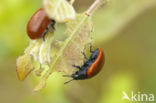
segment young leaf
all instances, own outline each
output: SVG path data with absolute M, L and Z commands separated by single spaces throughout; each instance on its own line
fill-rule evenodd
M 45 41 L 41 44 L 39 52 L 39 60 L 41 64 L 49 64 L 51 61 L 50 53 L 51 51 L 51 45 L 50 45 L 53 41 L 54 38 L 52 34 L 51 36 L 49 33 L 45 36 L 47 36 Z
M 67 0 L 43 0 L 43 2 L 44 8 L 48 16 L 52 19 L 56 20 L 58 22 L 64 22 L 72 20 L 76 19 L 75 18 L 75 11 L 72 5 L 70 4 L 74 2 L 73 0 L 71 3 L 67 2 Z
M 52 59 L 52 64 L 50 65 L 50 69 L 44 74 L 42 79 L 39 84 L 35 87 L 34 91 L 37 91 L 45 87 L 46 81 L 51 74 L 52 72 L 57 71 L 65 72 L 69 74 L 71 74 L 75 69 L 71 66 L 75 64 L 77 65 L 81 65 L 83 61 L 83 57 L 81 52 L 85 51 L 84 50 L 85 45 L 91 42 L 90 33 L 92 29 L 90 20 L 88 16 L 83 13 L 84 14 L 79 14 L 74 21 L 70 21 L 67 25 L 67 34 L 70 36 L 62 43 L 64 44 L 60 49 L 58 53 L 56 53 L 56 57 L 53 61 Z
M 26 54 L 27 55 L 20 56 L 17 60 L 17 64 L 16 71 L 18 75 L 19 80 L 23 81 L 34 68 L 32 64 L 31 56 Z
M 23 81 L 34 68 L 33 64 L 32 63 L 33 61 L 31 55 L 30 57 L 30 52 L 34 46 L 34 42 L 31 42 L 27 49 L 25 50 L 25 54 L 24 55 L 19 57 L 16 62 L 16 70 L 19 80 Z
M 25 54 L 24 55 L 19 57 L 17 60 L 16 68 L 17 74 L 19 78 L 19 80 L 23 81 L 29 74 L 33 69 L 37 69 L 37 68 L 40 63 L 40 68 L 36 74 L 39 75 L 43 71 L 40 71 L 44 68 L 41 68 L 42 64 L 49 64 L 51 62 L 50 53 L 51 46 L 50 44 L 52 43 L 53 39 L 53 35 L 51 33 L 53 32 L 49 32 L 46 36 L 45 41 L 42 40 L 42 38 L 37 40 L 32 40 L 30 43 L 30 44 L 25 51 Z
M 91 29 L 92 29 L 90 25 L 91 25 L 90 19 L 88 19 L 92 16 L 90 16 L 100 4 L 103 1 L 101 0 L 96 0 L 93 4 L 85 13 L 77 15 L 76 20 L 70 21 L 68 22 L 67 27 L 66 33 L 70 36 L 65 40 L 63 44 L 64 44 L 60 49 L 58 53 L 56 54 L 56 58 L 54 59 L 53 60 L 48 71 L 44 74 L 40 82 L 34 89 L 34 91 L 38 91 L 43 88 L 44 88 L 46 84 L 46 80 L 48 79 L 52 72 L 57 71 L 57 72 L 61 71 L 69 73 L 69 74 L 72 73 L 73 70 L 72 65 L 76 63 L 79 65 L 82 63 L 83 59 L 81 58 L 82 56 L 81 51 L 82 53 L 86 44 L 91 42 L 91 39 L 89 34 L 91 33 Z
M 68 41 L 69 44 L 65 45 L 63 45 L 67 47 L 65 48 L 63 53 L 61 57 L 61 60 L 57 62 L 55 69 L 54 67 L 53 71 L 59 71 L 64 72 L 69 74 L 73 73 L 74 70 L 75 72 L 75 68 L 71 66 L 74 65 L 81 65 L 83 62 L 84 58 L 82 54 L 82 52 L 85 52 L 85 46 L 90 43 L 92 42 L 91 36 L 90 34 L 92 30 L 92 23 L 90 19 L 89 20 L 89 16 L 86 20 L 87 21 L 82 21 L 83 19 L 86 15 L 84 14 L 78 14 L 77 17 L 78 18 L 74 21 L 70 21 L 72 22 L 67 23 L 67 32 L 66 32 L 69 36 L 69 37 L 73 35 L 75 35 L 71 40 L 72 41 Z M 79 25 L 80 27 L 77 33 L 75 30 L 77 28 L 78 28 Z M 75 29 L 73 29 L 74 27 Z M 75 34 L 73 33 L 75 32 Z M 62 66 L 63 65 L 65 66 Z

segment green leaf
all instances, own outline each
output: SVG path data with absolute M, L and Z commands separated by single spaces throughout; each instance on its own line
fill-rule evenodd
M 37 76 L 41 76 L 41 72 L 43 74 L 42 78 L 39 84 L 35 87 L 34 91 L 37 91 L 41 89 L 46 86 L 46 81 L 53 72 L 64 72 L 68 74 L 72 74 L 74 70 L 76 69 L 71 66 L 74 65 L 81 65 L 83 62 L 84 58 L 82 54 L 84 51 L 86 45 L 91 43 L 92 41 L 90 34 L 92 30 L 92 27 L 91 16 L 90 16 L 101 1 L 102 0 L 98 0 L 93 3 L 93 4 L 86 12 L 81 14 L 77 14 L 76 19 L 68 21 L 67 24 L 66 34 L 67 34 L 63 41 L 58 40 L 57 36 L 53 35 L 49 31 L 47 34 L 44 42 L 42 39 L 32 40 L 29 46 L 26 50 L 24 56 L 22 56 L 22 60 L 20 57 L 17 61 L 17 67 L 18 67 L 17 71 L 19 76 L 23 78 L 25 78 L 29 73 L 32 69 L 37 69 L 35 72 Z M 69 6 L 72 2 L 68 3 L 67 1 L 61 0 L 55 0 L 55 8 L 53 12 L 54 14 L 55 12 L 57 16 L 58 15 L 60 14 L 56 13 L 59 6 L 66 2 Z M 66 12 L 70 13 L 68 9 L 67 11 L 62 11 L 65 12 L 66 14 Z M 24 75 L 23 77 L 23 73 L 24 71 Z
M 72 20 L 76 19 L 75 18 L 75 11 L 72 5 L 71 4 L 71 3 L 75 1 L 73 1 L 70 3 L 66 1 L 68 0 L 44 0 L 43 2 L 44 8 L 46 12 L 50 18 L 56 20 L 58 22 L 64 22 Z
M 77 15 L 76 20 L 70 21 L 67 25 L 67 33 L 69 37 L 64 41 L 62 46 L 60 48 L 58 52 L 55 52 L 56 57 L 53 59 L 51 64 L 50 65 L 50 69 L 43 75 L 42 79 L 39 84 L 35 87 L 34 91 L 37 91 L 45 87 L 46 81 L 53 71 L 54 72 L 64 72 L 70 74 L 75 70 L 72 66 L 73 64 L 80 65 L 83 63 L 83 56 L 81 52 L 84 51 L 84 46 L 92 42 L 91 41 L 90 35 L 92 28 L 90 19 L 89 19 L 90 17 L 84 14 L 84 13 L 82 14 Z M 54 49 L 50 50 L 53 51 L 53 50 Z

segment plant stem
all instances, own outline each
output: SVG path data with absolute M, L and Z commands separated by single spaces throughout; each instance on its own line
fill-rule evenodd
M 95 9 L 99 6 L 102 1 L 103 0 L 96 0 L 86 12 L 86 15 L 89 16 L 92 14 Z

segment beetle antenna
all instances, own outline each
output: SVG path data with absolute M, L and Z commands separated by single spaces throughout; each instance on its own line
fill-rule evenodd
M 66 82 L 63 83 L 66 84 L 74 80 L 75 79 L 72 79 Z
M 63 75 L 63 77 L 73 77 L 70 75 Z

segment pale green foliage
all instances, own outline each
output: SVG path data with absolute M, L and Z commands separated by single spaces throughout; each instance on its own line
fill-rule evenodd
M 128 100 L 122 100 L 123 95 L 124 96 L 122 93 L 124 90 L 127 93 L 131 93 L 131 91 L 137 86 L 135 85 L 136 83 L 135 79 L 131 73 L 123 72 L 120 73 L 117 73 L 115 74 L 111 77 L 109 82 L 108 85 L 110 87 L 108 91 L 108 95 L 104 94 L 107 91 L 103 91 L 103 93 L 101 97 L 100 98 L 98 103 L 116 103 L 114 102 L 119 103 L 130 103 L 130 101 Z M 102 84 L 105 85 L 105 83 Z M 113 100 L 112 98 L 113 96 Z
M 66 1 L 68 0 L 43 0 L 43 2 L 44 8 L 50 18 L 56 20 L 58 22 L 64 22 L 68 21 L 76 19 L 75 18 L 75 11 L 71 4 L 68 2 Z M 74 2 L 73 0 L 71 3 Z
M 37 48 L 38 50 L 40 43 L 41 45 L 41 40 L 37 40 L 39 41 L 31 41 L 29 45 L 25 51 L 25 54 L 24 55 L 19 57 L 17 60 L 16 65 L 16 69 L 18 76 L 19 80 L 22 80 L 23 81 L 27 76 L 34 68 L 33 64 L 34 60 L 37 61 L 37 57 L 36 59 L 37 55 L 37 51 L 38 53 Z M 33 52 L 33 53 L 30 52 L 34 51 Z M 32 57 L 33 55 L 34 59 Z
M 98 10 L 96 13 L 97 16 L 94 18 L 96 19 L 95 26 L 98 28 L 95 28 L 95 33 L 97 34 L 93 35 L 93 39 L 94 38 L 96 42 L 94 43 L 98 44 L 101 44 L 105 42 L 107 42 L 118 35 L 116 34 L 120 34 L 120 30 L 121 32 L 125 27 L 126 26 L 137 16 L 144 12 L 150 8 L 155 6 L 156 4 L 156 0 L 109 0 L 109 1 L 106 6 L 106 7 L 103 8 Z
M 106 63 L 102 71 L 94 78 L 90 80 L 80 81 L 74 81 L 67 85 L 62 84 L 70 78 L 63 78 L 61 73 L 53 73 L 48 79 L 46 88 L 39 93 L 32 94 L 30 91 L 33 84 L 36 83 L 36 80 L 40 80 L 40 78 L 34 78 L 33 73 L 41 69 L 36 68 L 26 79 L 26 81 L 20 83 L 15 75 L 15 58 L 23 53 L 24 49 L 28 46 L 30 40 L 26 32 L 26 25 L 28 21 L 34 12 L 42 6 L 41 0 L 0 0 L 0 63 L 1 83 L 0 90 L 1 98 L 0 96 L 1 103 L 50 103 L 71 103 L 75 102 L 90 103 L 109 103 L 125 103 L 130 101 L 122 101 L 122 91 L 126 89 L 126 93 L 130 93 L 134 89 L 144 90 L 140 92 L 148 92 L 156 94 L 155 86 L 156 88 L 155 78 L 156 68 L 155 64 L 156 58 L 155 52 L 156 52 L 155 46 L 156 42 L 156 29 L 155 31 L 156 23 L 156 0 L 109 0 L 110 2 L 97 10 L 93 16 L 94 30 L 93 35 L 94 45 L 99 46 L 103 48 L 106 56 Z M 77 8 L 78 11 L 83 10 L 90 5 L 93 0 L 77 0 L 75 5 L 80 4 Z M 55 36 L 57 31 L 62 32 L 64 30 L 56 28 Z M 130 87 L 135 84 L 135 87 Z M 42 73 L 46 72 L 45 69 Z
M 70 36 L 64 41 L 64 45 L 61 48 L 61 50 L 64 49 L 62 53 L 61 54 L 61 60 L 57 63 L 55 69 L 54 67 L 54 72 L 55 70 L 58 71 L 62 71 L 67 73 L 70 74 L 73 72 L 74 68 L 72 66 L 73 64 L 80 65 L 82 64 L 83 60 L 82 52 L 84 51 L 86 45 L 90 43 L 91 43 L 92 40 L 91 39 L 90 34 L 92 30 L 92 27 L 90 19 L 89 20 L 88 17 L 84 14 L 80 14 L 75 18 L 77 18 L 76 20 L 68 22 L 67 27 L 68 27 L 67 29 L 71 32 L 66 33 Z M 64 64 L 64 67 L 61 65 Z M 87 18 L 85 18 L 86 16 Z
M 53 71 L 54 72 L 64 72 L 70 74 L 75 70 L 72 66 L 73 64 L 80 65 L 81 65 L 83 61 L 83 57 L 81 52 L 85 51 L 84 50 L 85 45 L 91 43 L 90 33 L 92 29 L 91 23 L 89 17 L 84 14 L 79 14 L 76 19 L 76 20 L 68 22 L 68 26 L 67 31 L 68 31 L 67 33 L 69 36 L 63 43 L 59 49 L 59 51 L 54 53 L 56 54 L 56 55 L 54 59 L 50 65 L 49 70 L 44 74 L 42 79 L 39 84 L 35 87 L 34 91 L 37 91 L 45 87 L 46 81 Z M 53 51 L 53 50 L 54 49 L 50 50 Z

